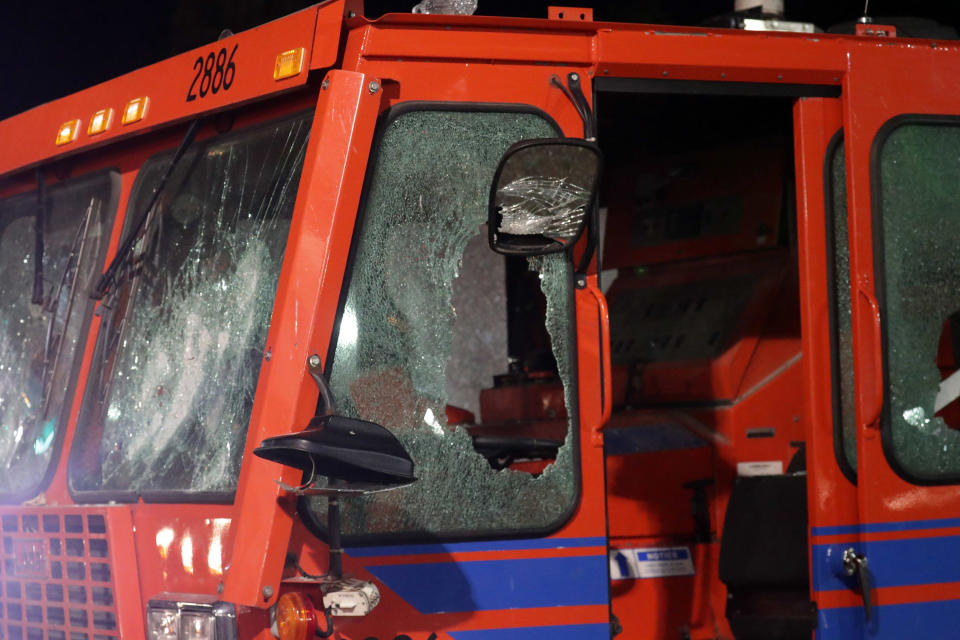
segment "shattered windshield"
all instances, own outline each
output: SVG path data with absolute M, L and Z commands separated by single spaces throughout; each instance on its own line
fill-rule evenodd
M 43 201 L 43 303 L 32 304 L 35 256 L 35 223 L 39 200 L 36 191 L 0 202 L 0 380 L 0 493 L 21 501 L 38 491 L 61 438 L 69 413 L 73 385 L 93 307 L 87 296 L 102 267 L 119 189 L 119 176 L 110 171 L 61 182 L 45 190 Z
M 572 508 L 576 497 L 574 438 L 576 421 L 571 266 L 565 253 L 534 259 L 499 256 L 488 247 L 486 224 L 490 185 L 502 152 L 520 139 L 550 137 L 556 132 L 544 118 L 534 113 L 430 110 L 405 112 L 391 120 L 384 131 L 374 169 L 329 376 L 339 414 L 378 422 L 396 434 L 413 459 L 418 480 L 406 488 L 341 501 L 343 530 L 348 537 L 389 534 L 461 536 L 504 531 L 540 531 L 560 523 Z M 313 519 L 325 519 L 326 498 L 309 498 Z M 523 435 L 537 433 L 545 454 Z M 529 415 L 527 406 L 549 406 L 541 415 Z
M 222 495 L 235 489 L 309 130 L 310 113 L 192 144 L 157 199 L 115 291 L 104 304 L 113 311 L 105 316 L 79 424 L 81 432 L 71 460 L 70 475 L 74 490 L 114 494 L 186 491 Z M 172 156 L 164 153 L 147 161 L 140 171 L 128 211 L 127 226 L 142 213 Z

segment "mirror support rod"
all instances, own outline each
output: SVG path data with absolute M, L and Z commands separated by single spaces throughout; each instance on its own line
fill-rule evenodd
M 93 300 L 100 300 L 109 292 L 116 278 L 120 266 L 130 253 L 140 234 L 152 209 L 155 205 L 169 178 L 195 137 L 201 121 L 197 119 L 191 122 L 172 159 L 166 170 L 152 194 L 150 199 L 121 245 L 110 264 L 104 272 L 90 296 Z
M 575 107 L 583 122 L 584 138 L 591 142 L 596 142 L 597 130 L 595 116 L 588 103 L 581 87 L 579 74 L 571 71 L 567 76 L 567 82 L 569 86 L 565 86 L 557 75 L 553 75 L 550 80 L 551 84 L 559 88 Z M 595 200 L 591 205 L 590 216 L 587 227 L 587 243 L 580 261 L 576 268 L 577 274 L 584 274 L 597 249 L 597 235 L 599 231 L 599 217 L 597 204 Z M 575 282 L 586 282 L 582 279 L 575 279 Z
M 577 111 L 583 123 L 584 135 L 584 139 L 591 141 L 595 141 L 596 137 L 594 121 L 593 115 L 582 91 L 580 87 L 579 74 L 572 72 L 568 74 L 568 81 L 569 87 L 564 85 L 561 79 L 555 74 L 551 76 L 550 80 L 551 84 L 561 90 Z
M 36 171 L 37 191 L 37 206 L 35 218 L 35 242 L 34 265 L 34 277 L 31 303 L 39 305 L 43 303 L 43 272 L 45 209 L 44 184 L 44 176 L 42 167 L 38 167 Z

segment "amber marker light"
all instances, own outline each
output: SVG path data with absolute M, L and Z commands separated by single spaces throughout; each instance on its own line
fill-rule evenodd
M 114 111 L 111 107 L 95 112 L 91 117 L 87 131 L 88 135 L 96 135 L 107 131 L 112 124 Z
M 133 123 L 142 119 L 145 115 L 149 100 L 147 96 L 131 99 L 124 109 L 121 122 L 125 125 Z
M 285 51 L 277 55 L 275 65 L 273 76 L 275 80 L 280 80 L 299 75 L 302 69 L 305 50 L 302 46 L 298 48 Z
M 316 611 L 309 597 L 299 592 L 287 592 L 279 597 L 276 607 L 276 621 L 279 640 L 313 640 L 317 627 L 317 618 Z
M 62 124 L 58 130 L 56 138 L 56 145 L 63 145 L 74 141 L 77 137 L 80 126 L 80 119 L 74 119 Z

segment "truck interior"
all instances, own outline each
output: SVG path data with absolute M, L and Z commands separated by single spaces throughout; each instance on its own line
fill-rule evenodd
M 715 637 L 718 616 L 725 616 L 736 638 L 808 638 L 815 620 L 810 603 L 806 538 L 807 514 L 800 375 L 800 335 L 791 97 L 713 93 L 709 83 L 680 84 L 663 94 L 665 84 L 648 81 L 614 86 L 596 95 L 600 140 L 607 166 L 601 200 L 605 215 L 602 285 L 609 302 L 614 394 L 613 415 L 605 430 L 610 550 L 674 545 L 691 549 L 697 575 L 667 575 L 638 580 L 627 569 L 612 582 L 613 610 L 631 637 L 668 638 Z M 651 601 L 658 603 L 655 629 L 632 613 Z

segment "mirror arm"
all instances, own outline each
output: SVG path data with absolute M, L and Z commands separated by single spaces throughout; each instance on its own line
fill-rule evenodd
M 581 88 L 579 73 L 570 72 L 567 77 L 569 87 L 564 85 L 560 78 L 556 75 L 551 76 L 551 84 L 559 88 L 575 107 L 583 122 L 584 138 L 592 142 L 596 142 L 597 128 L 595 117 Z M 598 208 L 595 200 L 591 206 L 591 211 L 587 226 L 587 243 L 582 257 L 576 269 L 577 274 L 585 274 L 588 267 L 597 249 L 597 236 L 599 231 Z M 578 278 L 575 282 L 582 282 L 583 278 Z
M 597 127 L 595 117 L 585 96 L 581 88 L 580 79 L 580 75 L 575 72 L 570 72 L 567 77 L 568 81 L 569 89 L 574 99 L 584 123 L 584 136 L 587 141 L 595 142 L 597 137 Z
M 579 73 L 574 72 L 568 73 L 568 80 L 569 88 L 565 86 L 559 76 L 555 74 L 551 76 L 550 81 L 551 84 L 561 90 L 577 111 L 583 123 L 584 135 L 584 139 L 591 141 L 595 141 L 596 137 L 595 130 L 594 118 L 586 99 L 580 87 Z
M 576 275 L 585 275 L 592 259 L 597 250 L 597 238 L 599 227 L 599 219 L 597 202 L 595 198 L 591 205 L 591 210 L 586 229 L 587 237 L 587 243 L 585 247 L 584 252 L 576 268 Z M 585 286 L 585 279 L 579 278 L 575 278 L 575 283 L 583 282 Z M 599 257 L 598 255 L 597 273 L 600 271 Z
M 323 403 L 323 412 L 317 415 L 331 415 L 335 413 L 335 403 L 333 394 L 328 382 L 324 376 L 322 369 L 322 360 L 318 354 L 312 354 L 307 359 L 307 367 L 308 371 L 318 388 L 320 394 L 320 398 Z

